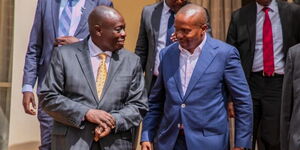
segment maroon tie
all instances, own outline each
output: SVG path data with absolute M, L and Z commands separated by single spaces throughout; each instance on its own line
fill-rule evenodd
M 271 9 L 267 7 L 265 7 L 262 9 L 265 13 L 265 18 L 263 26 L 263 69 L 264 67 L 263 71 L 266 76 L 272 76 L 274 73 L 274 59 L 273 44 L 272 27 L 268 12 Z

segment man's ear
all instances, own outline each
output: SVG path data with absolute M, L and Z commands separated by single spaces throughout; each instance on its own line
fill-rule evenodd
M 102 32 L 101 25 L 94 25 L 94 30 L 95 28 L 96 35 L 100 37 L 102 34 Z
M 206 32 L 207 28 L 208 30 L 208 25 L 207 24 L 203 24 L 201 28 L 202 28 L 203 32 Z

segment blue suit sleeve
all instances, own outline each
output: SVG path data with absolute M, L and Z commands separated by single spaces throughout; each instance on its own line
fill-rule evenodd
M 38 69 L 38 64 L 40 63 L 41 59 L 41 55 L 43 47 L 43 9 L 44 3 L 47 1 L 39 0 L 37 4 L 37 6 L 34 20 L 33 25 L 31 31 L 30 38 L 29 42 L 25 59 L 24 73 L 23 78 L 23 86 L 26 84 L 30 85 L 34 87 L 37 77 Z
M 143 125 L 141 138 L 141 142 L 149 141 L 152 142 L 158 129 L 159 124 L 160 124 L 163 113 L 164 108 L 165 96 L 165 88 L 163 79 L 163 75 L 162 68 L 163 60 L 161 59 L 161 62 L 159 68 L 159 74 L 157 79 L 150 94 L 149 99 L 148 106 L 149 104 L 149 110 L 146 115 L 143 122 Z M 160 59 L 161 57 L 162 59 L 162 54 L 160 54 Z
M 228 54 L 227 60 L 225 68 L 225 72 L 224 74 L 226 83 L 229 91 L 232 96 L 232 100 L 234 104 L 234 108 L 236 116 L 235 119 L 235 147 L 251 148 L 252 129 L 253 119 L 252 101 L 250 91 L 243 71 L 241 65 L 238 51 L 234 48 L 231 48 L 231 49 Z

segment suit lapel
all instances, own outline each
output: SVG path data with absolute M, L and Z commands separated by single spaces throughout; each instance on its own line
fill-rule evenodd
M 289 20 L 287 19 L 291 18 L 287 16 L 289 16 L 289 12 L 288 12 L 289 10 L 288 5 L 285 4 L 285 3 L 281 1 L 277 1 L 279 14 L 282 28 L 283 46 L 284 54 L 286 54 L 287 50 L 287 42 L 285 41 L 288 41 L 288 35 L 289 29 L 288 31 Z
M 83 29 L 87 23 L 88 16 L 93 9 L 96 4 L 95 5 L 95 1 L 90 0 L 86 0 L 85 3 L 84 8 L 82 8 L 82 14 L 80 19 L 80 23 L 79 23 L 77 28 L 74 34 L 74 36 L 77 36 L 80 31 L 83 30 Z
M 52 13 L 52 17 L 54 29 L 55 37 L 59 36 L 58 35 L 58 28 L 59 16 L 59 12 L 61 0 L 52 0 L 51 7 L 52 7 L 51 9 Z
M 243 18 L 248 20 L 247 25 L 248 33 L 250 41 L 250 46 L 251 46 L 250 50 L 252 51 L 251 54 L 254 54 L 256 39 L 256 22 L 257 10 L 256 3 L 254 2 L 249 6 L 249 10 L 248 8 L 247 12 L 243 12 L 245 13 L 245 15 L 243 15 L 248 17 Z
M 201 53 L 198 59 L 194 69 L 185 94 L 183 100 L 185 101 L 191 92 L 194 87 L 198 82 L 198 81 L 202 76 L 205 71 L 213 60 L 215 58 L 216 52 L 215 48 L 218 48 L 215 46 L 211 46 L 213 45 L 212 40 L 208 34 L 207 35 L 207 39 L 205 44 L 202 49 Z
M 101 100 L 107 91 L 117 71 L 121 64 L 122 60 L 119 59 L 121 59 L 119 54 L 120 52 L 120 50 L 112 53 L 112 58 L 111 56 L 108 72 L 107 79 L 104 86 L 102 96 L 100 97 L 100 101 Z
M 76 55 L 77 59 L 79 63 L 83 73 L 92 92 L 96 102 L 98 103 L 99 102 L 96 89 L 96 83 L 94 77 L 91 63 L 90 59 L 90 55 L 89 52 L 87 38 L 84 42 L 83 46 L 79 48 L 79 50 L 77 54 Z
M 151 24 L 154 32 L 153 33 L 154 39 L 153 37 L 154 41 L 154 46 L 155 48 L 157 44 L 158 36 L 160 27 L 160 23 L 163 7 L 163 3 L 164 5 L 163 1 L 161 2 L 154 8 L 151 18 Z
M 172 64 L 174 65 L 170 65 L 171 73 L 175 72 L 173 77 L 175 81 L 177 89 L 178 90 L 180 94 L 180 98 L 183 99 L 183 94 L 181 81 L 180 72 L 180 63 L 179 65 L 180 57 L 180 50 L 178 48 L 178 44 L 176 44 L 177 48 L 177 49 L 172 52 Z

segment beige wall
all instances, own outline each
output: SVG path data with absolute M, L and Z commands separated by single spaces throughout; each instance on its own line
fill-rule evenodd
M 126 31 L 127 35 L 125 44 L 125 48 L 134 51 L 138 33 L 139 31 L 140 18 L 142 9 L 145 5 L 151 4 L 157 1 L 155 0 L 113 0 L 114 4 L 114 7 L 119 10 L 122 15 L 124 16 L 126 24 Z
M 25 54 L 28 41 L 29 33 L 32 25 L 36 4 L 36 0 L 15 0 L 14 28 L 13 43 L 13 58 L 12 77 L 11 106 L 10 119 L 9 142 L 9 147 L 19 144 L 35 141 L 38 142 L 39 140 L 39 127 L 38 122 L 35 116 L 30 116 L 25 114 L 22 107 L 22 100 L 21 87 L 22 79 Z
M 28 39 L 33 20 L 36 4 L 37 0 L 15 0 L 14 36 L 13 47 L 13 56 L 12 79 L 12 85 L 10 121 L 9 142 L 9 146 L 11 150 L 18 150 L 21 146 L 20 150 L 27 150 L 24 146 L 19 145 L 32 145 L 36 148 L 28 148 L 28 150 L 32 150 L 37 149 L 36 145 L 38 144 L 39 138 L 39 125 L 37 120 L 35 116 L 30 116 L 25 114 L 22 107 L 22 100 L 21 87 L 23 71 L 24 61 Z M 155 2 L 155 0 L 113 0 L 115 8 L 119 10 L 124 17 L 126 22 L 126 28 L 127 36 L 125 46 L 127 49 L 134 50 L 138 32 L 141 11 L 144 6 Z

